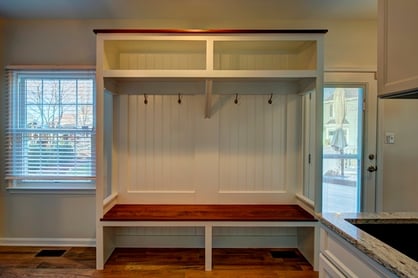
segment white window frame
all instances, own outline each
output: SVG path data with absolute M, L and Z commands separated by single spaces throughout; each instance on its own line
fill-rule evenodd
M 6 153 L 6 178 L 8 190 L 45 191 L 49 190 L 62 192 L 78 190 L 85 192 L 91 192 L 95 190 L 96 160 L 95 150 L 96 136 L 96 120 L 95 101 L 96 87 L 95 68 L 88 66 L 9 66 L 6 68 L 7 74 L 7 100 Z M 87 89 L 92 96 L 88 101 L 80 102 L 78 95 L 81 91 L 77 89 L 65 92 L 72 99 L 62 100 L 63 90 L 59 88 L 60 99 L 53 104 L 44 102 L 44 98 L 36 104 L 43 109 L 48 105 L 70 110 L 75 111 L 86 108 L 89 119 L 87 125 L 82 126 L 76 111 L 67 113 L 74 118 L 70 122 L 75 122 L 67 125 L 63 123 L 52 126 L 43 124 L 34 128 L 32 124 L 30 132 L 39 136 L 43 134 L 56 144 L 53 159 L 57 161 L 76 162 L 81 161 L 78 156 L 77 146 L 85 145 L 87 155 L 84 162 L 88 167 L 65 171 L 60 170 L 56 162 L 51 162 L 51 165 L 57 165 L 56 170 L 48 170 L 56 166 L 40 168 L 41 161 L 47 161 L 42 146 L 37 149 L 41 154 L 33 156 L 40 161 L 38 165 L 39 171 L 29 171 L 29 159 L 24 163 L 22 163 L 30 150 L 28 146 L 16 143 L 20 138 L 21 142 L 34 142 L 33 138 L 29 138 L 28 125 L 30 123 L 28 105 L 27 88 L 22 88 L 21 84 L 24 79 L 39 79 L 42 84 L 46 80 L 53 80 L 60 84 L 65 80 L 73 80 L 77 83 L 81 80 L 92 80 L 91 90 Z M 71 152 L 60 151 L 63 143 L 71 145 Z M 22 152 L 16 156 L 16 151 Z M 72 157 L 73 153 L 78 157 Z

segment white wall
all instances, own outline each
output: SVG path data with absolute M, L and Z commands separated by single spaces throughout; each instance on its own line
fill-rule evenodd
M 4 26 L 4 58 L 1 65 L 16 64 L 95 64 L 95 36 L 92 30 L 96 28 L 192 28 L 189 22 L 181 18 L 165 21 L 143 21 L 127 20 L 123 21 L 87 20 L 83 21 L 71 20 L 8 20 L 0 26 Z M 32 194 L 10 193 L 3 186 L 0 191 L 0 244 L 2 238 L 18 240 L 22 238 L 27 238 L 36 240 L 40 238 L 47 239 L 51 238 L 74 239 L 82 240 L 94 238 L 95 228 L 95 195 Z M 221 21 L 213 22 L 199 22 L 199 28 L 233 28 L 274 29 L 299 28 L 314 29 L 329 29 L 325 42 L 325 68 L 340 69 L 376 69 L 376 21 L 363 21 L 359 22 L 349 21 L 297 21 L 281 22 L 273 18 L 261 19 L 252 23 L 245 20 L 230 22 Z
M 382 181 L 383 187 L 380 193 L 382 211 L 418 211 L 418 144 L 418 127 L 416 119 L 418 118 L 418 100 L 405 100 L 386 99 L 380 100 L 381 104 L 379 113 L 382 117 L 381 121 L 382 122 L 379 141 L 383 142 L 385 133 L 395 133 L 395 144 L 386 144 L 382 143 L 381 154 L 382 162 L 378 170 L 382 176 Z
M 49 64 L 53 63 L 66 64 L 95 64 L 95 36 L 92 29 L 109 28 L 135 28 L 139 29 L 172 28 L 188 28 L 181 23 L 174 23 L 168 25 L 128 20 L 111 21 L 101 20 L 86 20 L 82 21 L 72 20 L 40 20 L 36 21 L 30 20 L 7 21 L 5 32 L 6 39 L 5 62 L 16 64 Z M 208 23 L 202 28 L 215 29 L 213 28 L 272 29 L 328 29 L 325 41 L 325 69 L 333 68 L 344 69 L 350 68 L 363 69 L 376 69 L 377 59 L 377 24 L 375 20 L 352 21 L 277 21 L 267 20 L 263 22 L 243 22 L 239 24 L 227 23 L 223 26 L 218 23 Z

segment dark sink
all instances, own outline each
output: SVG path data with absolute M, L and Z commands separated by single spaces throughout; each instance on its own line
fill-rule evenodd
M 356 223 L 356 221 L 348 221 L 360 229 L 376 238 L 418 262 L 418 223 Z

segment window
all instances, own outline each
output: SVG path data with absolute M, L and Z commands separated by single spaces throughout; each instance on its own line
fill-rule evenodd
M 95 72 L 91 70 L 36 70 L 8 69 L 8 123 L 6 131 L 7 150 L 6 171 L 6 178 L 9 182 L 9 187 L 41 186 L 48 188 L 83 186 L 91 185 L 95 177 Z

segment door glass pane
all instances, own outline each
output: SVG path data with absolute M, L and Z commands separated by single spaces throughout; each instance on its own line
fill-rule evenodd
M 322 212 L 358 212 L 360 208 L 361 177 L 362 153 L 362 127 L 363 115 L 362 111 L 363 95 L 363 88 L 341 87 L 325 87 L 324 94 L 323 161 Z

